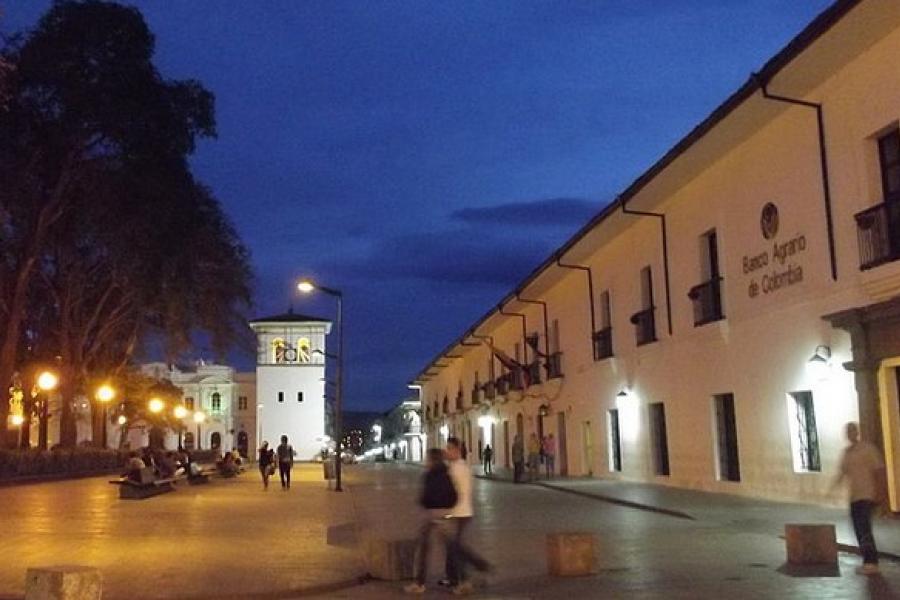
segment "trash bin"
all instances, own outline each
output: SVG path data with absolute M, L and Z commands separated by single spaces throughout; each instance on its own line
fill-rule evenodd
M 331 480 L 335 479 L 335 468 L 334 459 L 328 459 L 323 462 L 323 474 L 325 480 Z

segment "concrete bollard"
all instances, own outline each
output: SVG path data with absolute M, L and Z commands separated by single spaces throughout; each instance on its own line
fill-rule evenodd
M 365 545 L 366 561 L 369 575 L 376 579 L 394 581 L 412 579 L 414 575 L 414 566 L 417 543 L 416 539 L 387 540 L 381 539 L 368 539 Z
M 102 582 L 100 573 L 96 568 L 80 566 L 50 566 L 52 567 L 29 568 L 26 573 L 25 600 L 101 600 Z
M 838 551 L 834 524 L 785 524 L 785 532 L 787 562 L 794 565 L 837 565 L 838 557 Z
M 553 533 L 547 535 L 547 562 L 549 574 L 555 576 L 580 576 L 592 574 L 594 568 L 595 546 L 595 536 L 590 533 Z

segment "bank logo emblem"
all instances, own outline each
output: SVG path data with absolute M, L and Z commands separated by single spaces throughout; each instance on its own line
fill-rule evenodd
M 767 240 L 771 240 L 777 235 L 779 224 L 779 220 L 778 209 L 773 203 L 769 202 L 763 208 L 761 213 L 760 224 L 763 236 Z

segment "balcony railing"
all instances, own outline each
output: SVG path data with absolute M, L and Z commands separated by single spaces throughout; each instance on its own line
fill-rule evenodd
M 541 366 L 540 362 L 536 360 L 530 364 L 525 368 L 528 376 L 527 381 L 529 386 L 536 385 L 540 384 L 542 380 L 541 375 Z
M 655 320 L 654 315 L 655 307 L 650 307 L 634 314 L 630 319 L 631 323 L 635 325 L 636 329 L 636 344 L 639 346 L 651 343 L 657 341 L 655 327 Z
M 593 333 L 593 348 L 594 360 L 597 361 L 605 359 L 613 356 L 612 331 L 612 327 L 608 327 L 595 332 Z
M 505 396 L 509 391 L 510 388 L 508 375 L 503 375 L 497 379 L 496 384 L 496 393 L 501 396 Z
M 554 379 L 563 377 L 562 364 L 562 352 L 553 352 L 548 358 L 547 363 L 548 379 Z
M 885 263 L 900 259 L 900 195 L 896 195 L 883 203 L 856 214 L 860 260 L 860 269 L 864 270 L 873 268 Z
M 483 385 L 484 396 L 487 400 L 491 400 L 495 399 L 497 394 L 496 385 L 493 381 L 489 381 Z
M 508 379 L 509 385 L 509 390 L 520 390 L 524 389 L 524 374 L 522 369 L 517 368 L 517 369 L 511 371 L 506 375 Z
M 720 320 L 724 318 L 721 299 L 721 277 L 716 276 L 711 280 L 695 286 L 689 290 L 688 297 L 693 301 L 694 319 L 695 326 L 699 326 L 716 321 Z

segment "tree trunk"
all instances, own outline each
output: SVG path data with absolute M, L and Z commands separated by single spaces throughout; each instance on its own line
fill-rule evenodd
M 75 421 L 74 406 L 77 386 L 74 380 L 75 374 L 75 370 L 71 368 L 69 364 L 63 363 L 61 370 L 61 374 L 59 388 L 59 394 L 61 406 L 60 421 L 60 444 L 65 447 L 74 447 L 77 443 L 77 429 Z
M 36 260 L 32 258 L 25 261 L 18 273 L 10 302 L 8 317 L 6 321 L 7 328 L 0 347 L 0 390 L 7 390 L 11 384 L 16 365 L 16 357 L 22 325 L 26 315 L 27 293 Z M 15 442 L 8 429 L 9 405 L 4 393 L 3 401 L 0 401 L 0 447 L 6 447 Z

